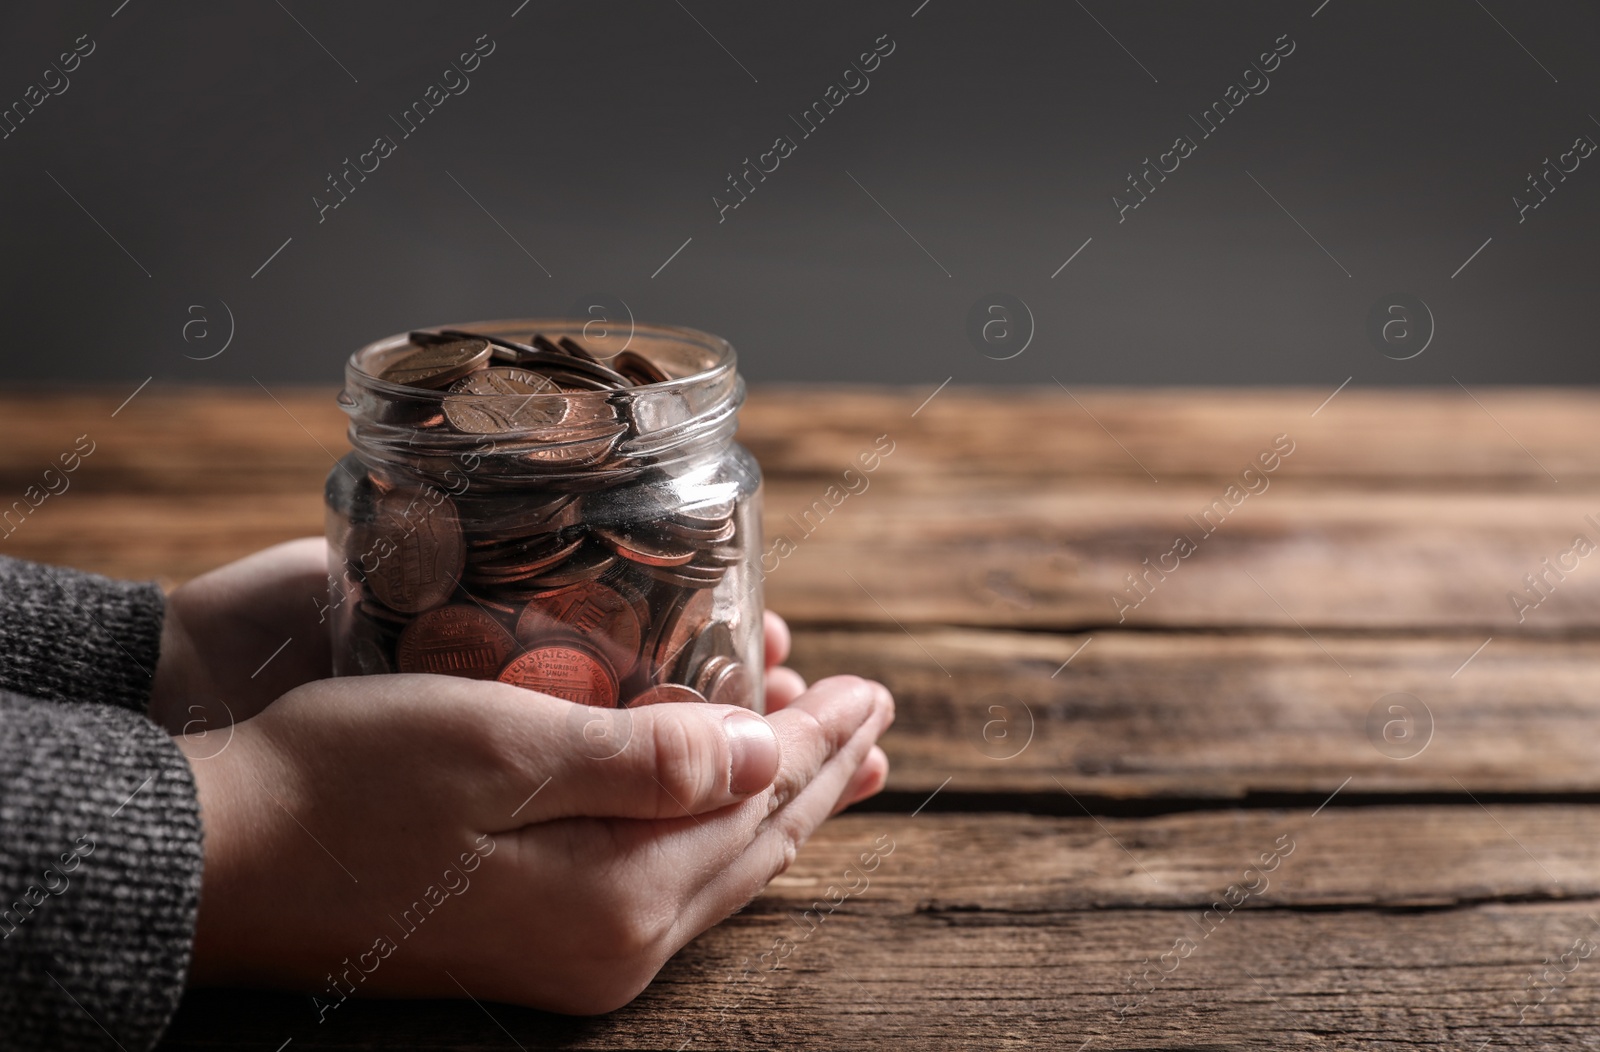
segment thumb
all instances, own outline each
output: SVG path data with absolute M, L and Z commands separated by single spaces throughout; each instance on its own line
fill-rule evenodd
M 777 733 L 763 717 L 745 708 L 691 702 L 657 704 L 635 709 L 590 709 L 574 717 L 583 721 L 570 748 L 562 751 L 540 817 L 619 817 L 653 819 L 691 816 L 733 805 L 770 786 L 779 769 L 780 751 Z

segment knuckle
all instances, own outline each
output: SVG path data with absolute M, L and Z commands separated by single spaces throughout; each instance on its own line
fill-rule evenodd
M 828 677 L 819 682 L 815 687 L 821 687 L 825 685 L 833 689 L 853 693 L 865 693 L 872 689 L 873 684 L 863 677 L 852 674 L 841 674 Z
M 808 761 L 797 764 L 785 763 L 780 765 L 780 769 L 769 790 L 769 814 L 782 808 L 792 801 L 812 780 L 825 762 L 837 752 L 838 744 L 825 726 L 811 713 L 802 709 L 795 709 L 792 719 L 805 723 L 805 734 L 823 745 L 814 763 Z
M 795 836 L 793 831 L 784 829 L 778 839 L 778 848 L 772 869 L 768 877 L 768 881 L 788 871 L 797 859 L 800 847 L 799 838 Z
M 476 769 L 503 776 L 514 776 L 520 773 L 522 765 L 520 753 L 513 743 L 486 711 L 479 709 L 467 709 L 451 721 L 459 744 L 467 752 L 467 760 Z
M 652 724 L 654 776 L 671 800 L 665 802 L 668 807 L 691 807 L 714 794 L 717 775 L 717 748 L 684 719 L 675 716 L 664 718 L 657 714 Z

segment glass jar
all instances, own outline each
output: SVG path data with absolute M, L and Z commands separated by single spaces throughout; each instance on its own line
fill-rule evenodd
M 329 474 L 325 491 L 331 574 L 329 604 L 335 675 L 419 672 L 497 679 L 590 705 L 623 706 L 678 700 L 707 700 L 762 710 L 764 698 L 759 466 L 734 437 L 744 392 L 733 348 L 720 338 L 688 329 L 639 325 L 603 333 L 582 320 L 510 320 L 399 334 L 371 343 L 350 356 L 340 404 L 348 415 L 351 450 Z

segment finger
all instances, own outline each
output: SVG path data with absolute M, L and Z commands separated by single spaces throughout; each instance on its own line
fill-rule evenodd
M 281 543 L 253 553 L 208 575 L 224 592 L 224 599 L 265 596 L 275 598 L 283 591 L 295 592 L 296 614 L 300 605 L 307 605 L 298 593 L 301 588 L 311 589 L 308 593 L 324 597 L 327 588 L 328 554 L 326 539 L 319 537 L 305 537 Z
M 879 745 L 874 745 L 849 782 L 830 814 L 834 816 L 848 807 L 880 792 L 886 783 L 889 767 L 887 756 Z
M 756 838 L 770 822 L 775 798 L 793 796 L 790 788 L 774 787 L 734 807 L 688 819 L 643 822 L 611 823 L 611 834 L 603 843 L 644 852 L 674 889 L 680 902 L 693 903 L 706 893 L 706 888 L 743 862 Z M 878 731 L 871 728 L 865 744 L 841 758 L 869 720 L 881 724 L 888 694 L 877 684 L 847 676 L 822 681 L 789 709 L 769 719 L 782 739 L 783 782 L 810 784 L 837 763 L 840 768 L 836 777 L 829 775 L 827 803 L 834 803 Z M 682 943 L 725 915 L 709 907 L 683 916 Z M 765 885 L 766 873 L 745 879 L 738 893 L 747 900 Z M 584 852 L 581 841 L 568 842 L 568 855 Z M 567 822 L 553 822 L 544 826 L 558 836 Z M 825 806 L 817 820 L 828 814 Z
M 802 845 L 834 808 L 891 718 L 894 702 L 882 685 L 849 677 L 824 680 L 772 719 L 785 748 L 783 766 L 766 795 L 771 813 L 759 823 L 743 854 L 720 869 L 682 913 L 682 935 L 691 938 L 749 901 L 768 881 L 791 864 Z
M 698 703 L 663 703 L 635 709 L 594 708 L 534 694 L 543 715 L 521 734 L 527 781 L 548 786 L 514 818 L 520 824 L 562 817 L 601 817 L 655 819 L 691 817 L 738 803 L 767 788 L 780 768 L 781 748 L 777 730 L 762 717 L 744 708 Z
M 770 719 L 782 742 L 783 761 L 768 792 L 768 819 L 826 777 L 837 779 L 830 805 L 892 717 L 893 703 L 887 689 L 878 683 L 850 675 L 823 679 Z M 848 762 L 850 771 L 841 775 L 829 768 L 837 756 Z
M 789 655 L 791 644 L 791 636 L 787 625 L 783 618 L 771 610 L 766 610 L 764 614 L 763 622 L 765 646 L 765 664 L 769 669 L 782 663 Z
M 778 666 L 766 670 L 766 713 L 771 714 L 781 710 L 805 692 L 806 686 L 804 679 L 794 670 L 786 666 Z

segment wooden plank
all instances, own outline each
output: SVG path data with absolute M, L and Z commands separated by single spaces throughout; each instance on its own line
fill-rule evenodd
M 1237 509 L 1207 537 L 1186 519 L 1216 493 L 1202 488 L 1163 487 L 1159 493 L 1105 483 L 1091 490 L 1029 489 L 1002 481 L 972 479 L 868 490 L 841 503 L 805 536 L 795 522 L 825 489 L 795 480 L 771 482 L 766 497 L 770 602 L 799 623 L 1011 626 L 1071 630 L 1116 625 L 1121 614 L 1131 628 L 1261 628 L 1277 630 L 1449 630 L 1480 634 L 1566 634 L 1600 628 L 1600 561 L 1569 554 L 1578 532 L 1600 545 L 1600 532 L 1585 517 L 1600 519 L 1600 497 L 1382 493 L 1275 488 Z M 245 498 L 234 492 L 142 493 L 75 489 L 48 499 L 0 544 L 0 552 L 135 577 L 185 578 L 270 543 L 322 531 L 321 482 Z M 1126 581 L 1145 561 L 1178 569 L 1145 578 L 1137 592 Z M 1198 546 L 1187 558 L 1162 558 L 1185 528 Z M 1525 581 L 1533 573 L 1543 574 L 1543 599 Z M 1566 563 L 1569 571 L 1546 570 L 1546 560 Z M 795 542 L 792 551 L 778 546 L 780 534 Z
M 1512 487 L 1550 493 L 1559 478 L 1563 487 L 1600 483 L 1600 393 L 1585 390 L 1486 388 L 1480 391 L 1347 388 L 1313 417 L 1329 390 L 1147 390 L 1023 388 L 946 389 L 912 417 L 927 389 L 766 387 L 754 389 L 741 416 L 740 438 L 756 453 L 770 477 L 831 477 L 852 466 L 878 435 L 888 435 L 896 448 L 877 473 L 879 480 L 955 475 L 1179 481 L 1234 476 L 1284 433 L 1296 446 L 1281 468 L 1284 477 L 1341 478 L 1367 485 Z M 259 491 L 268 487 L 296 487 L 327 472 L 330 454 L 343 454 L 345 418 L 335 405 L 335 388 L 176 388 L 152 384 L 112 416 L 132 390 L 12 394 L 0 397 L 0 482 L 8 491 L 28 485 L 83 433 L 98 443 L 90 462 L 108 467 L 95 484 L 145 491 Z M 205 478 L 202 473 L 219 465 L 233 472 Z
M 1352 777 L 1349 793 L 1600 793 L 1593 743 L 1600 732 L 1600 691 L 1595 690 L 1600 640 L 1495 640 L 1472 658 L 1480 639 L 1323 637 L 1104 632 L 1084 635 L 918 630 L 915 636 L 891 631 L 799 632 L 793 662 L 809 679 L 848 671 L 882 680 L 897 696 L 897 721 L 883 742 L 892 762 L 890 789 L 927 794 L 949 779 L 950 793 L 1044 793 L 1075 813 L 1063 792 L 1121 798 L 1241 798 L 1249 794 L 1289 793 L 1320 797 Z M 1379 750 L 1393 703 L 1410 707 L 1418 734 L 1425 716 L 1412 700 L 1390 694 L 1409 694 L 1429 710 L 1433 733 L 1421 753 L 1401 760 Z M 1369 737 L 1368 719 L 1379 706 L 1379 723 Z M 1388 736 L 1398 738 L 1406 726 L 1392 725 Z
M 1090 1037 L 1099 1048 L 1326 1047 L 1328 1034 L 1340 1034 L 1340 1047 L 1544 1047 L 1600 1039 L 1600 955 L 1572 960 L 1572 975 L 1549 993 L 1525 979 L 1581 939 L 1600 940 L 1592 901 L 1483 902 L 1483 896 L 1586 899 L 1598 889 L 1600 816 L 1591 808 L 1342 808 L 1321 811 L 1195 814 L 1134 821 L 950 815 L 849 814 L 824 826 L 791 870 L 744 911 L 692 942 L 634 1005 L 603 1019 L 570 1020 L 498 1005 L 348 1002 L 322 1025 L 304 999 L 234 992 L 191 995 L 165 1048 L 274 1047 L 288 1039 L 321 1047 L 501 1048 L 508 1033 L 526 1048 L 858 1048 L 863 1036 L 898 1049 L 965 1047 L 981 1032 L 987 1046 L 1077 1048 Z M 872 872 L 844 875 L 850 862 L 876 849 L 881 859 Z M 1248 872 L 1276 844 L 1281 854 L 1270 873 Z M 775 969 L 759 957 L 775 948 L 785 957 Z M 1547 1000 L 1519 1021 L 1519 1010 L 1543 994 Z M 1233 886 L 1236 909 L 1216 908 Z M 824 913 L 829 884 L 839 902 Z
M 803 850 L 794 868 L 777 877 L 747 913 L 802 915 L 881 841 L 892 852 L 871 874 L 852 875 L 849 882 L 869 884 L 850 897 L 852 911 L 906 917 L 933 911 L 1060 912 L 1129 909 L 1207 910 L 1223 900 L 1230 885 L 1244 889 L 1237 909 L 1444 908 L 1505 901 L 1586 900 L 1600 895 L 1600 807 L 1565 805 L 1437 805 L 1345 807 L 1337 796 L 1328 807 L 1214 810 L 1132 818 L 981 813 L 847 813 L 825 824 Z
M 151 384 L 118 410 L 131 391 L 0 397 L 0 485 L 18 498 L 25 486 L 39 483 L 44 469 L 59 466 L 59 455 L 71 451 L 83 435 L 94 448 L 69 481 L 79 491 L 188 495 L 219 493 L 265 494 L 311 492 L 320 494 L 321 481 L 337 458 L 349 450 L 345 435 L 346 418 L 336 405 L 334 389 L 270 391 L 253 384 L 242 388 L 174 388 Z
M 1087 1050 L 1301 1049 L 1440 1050 L 1591 1048 L 1600 1040 L 1600 992 L 1594 955 L 1522 1020 L 1518 1011 L 1541 996 L 1525 979 L 1593 932 L 1592 906 L 1570 905 L 1497 906 L 1418 914 L 1249 912 L 1237 915 L 1162 976 L 1161 955 L 1200 929 L 1171 911 L 1110 911 L 1059 917 L 980 912 L 891 919 L 837 914 L 775 970 L 765 970 L 758 956 L 798 931 L 788 918 L 739 916 L 688 947 L 632 1006 L 595 1020 L 557 1017 L 503 1005 L 462 1002 L 348 1002 L 319 1030 L 307 998 L 237 993 L 190 994 L 164 1049 L 276 1048 L 292 1037 L 296 1047 L 482 1050 L 523 1049 L 820 1049 L 875 1047 L 916 1050 L 981 1048 Z
M 893 489 L 880 488 L 829 502 L 823 486 L 794 480 L 772 481 L 765 496 L 770 596 L 787 616 L 813 623 L 1005 625 L 1063 630 L 1104 626 L 1238 628 L 1381 630 L 1448 629 L 1483 633 L 1559 633 L 1600 628 L 1600 560 L 1572 551 L 1579 533 L 1599 553 L 1600 493 L 1566 495 L 1378 492 L 1281 481 L 1229 511 L 1220 488 L 1186 484 L 1023 485 L 1008 479 L 932 478 Z M 1529 574 L 1549 574 L 1537 592 L 1526 584 Z M 1224 509 L 1201 520 L 1215 498 Z M 1534 609 L 1513 607 L 1511 593 Z
M 912 417 L 931 389 L 767 387 L 753 391 L 740 435 L 771 474 L 838 474 L 881 433 L 890 435 L 897 447 L 882 469 L 886 475 L 1004 475 L 1012 477 L 1125 477 L 1146 483 L 1235 475 L 1284 433 L 1297 447 L 1282 467 L 1286 474 L 1415 485 L 1522 484 L 1548 493 L 1555 484 L 1593 484 L 1600 475 L 1600 393 L 1590 389 L 1448 388 L 1363 389 L 1349 386 L 1312 416 L 1338 383 L 1336 378 L 1324 389 L 1137 389 L 1031 387 L 947 388 Z
M 272 492 L 249 496 L 227 492 L 184 495 L 82 492 L 74 490 L 49 498 L 10 535 L 0 539 L 0 554 L 64 565 L 130 579 L 155 579 L 171 586 L 274 543 L 324 532 L 324 512 L 320 483 L 291 494 Z

